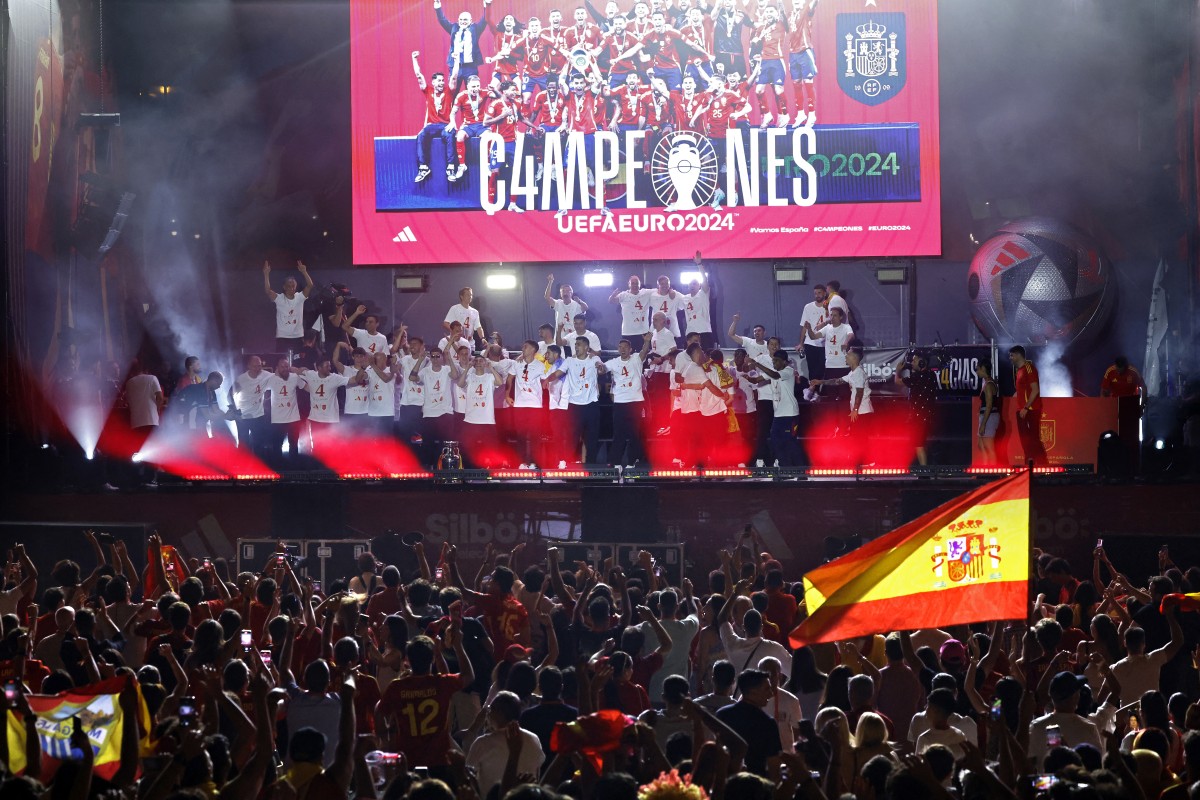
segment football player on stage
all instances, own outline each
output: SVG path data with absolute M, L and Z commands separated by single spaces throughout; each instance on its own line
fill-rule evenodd
M 790 31 L 788 43 L 790 54 L 789 59 L 790 73 L 795 93 L 794 102 L 796 113 L 794 124 L 798 126 L 815 124 L 816 118 L 815 106 L 816 102 L 815 81 L 817 70 L 813 45 L 812 27 L 813 17 L 818 0 L 793 0 L 793 11 L 788 20 Z
M 549 69 L 552 74 L 562 75 L 568 64 L 569 49 L 566 40 L 567 30 L 562 27 L 562 13 L 557 10 L 552 10 L 548 15 L 549 27 L 542 33 L 552 44 L 552 49 L 550 53 Z
M 693 279 L 689 284 L 689 293 L 682 296 L 686 329 L 688 333 L 699 333 L 701 346 L 707 353 L 717 346 L 711 325 L 710 310 L 711 294 L 710 296 L 708 273 L 703 263 L 701 252 L 697 251 L 694 257 L 695 266 L 701 277 L 699 280 Z
M 446 78 L 444 73 L 436 72 L 427 81 L 421 70 L 419 63 L 420 51 L 412 51 L 412 63 L 418 86 L 426 101 L 425 121 L 416 138 L 418 166 L 415 182 L 419 183 L 427 179 L 432 172 L 429 165 L 431 146 L 433 137 L 441 137 L 444 143 L 447 162 L 447 178 L 453 171 L 450 162 L 454 138 L 454 130 L 450 123 L 453 98 L 446 88 Z
M 473 296 L 473 288 L 465 287 L 459 291 L 459 302 L 449 308 L 443 322 L 443 327 L 448 331 L 452 331 L 450 324 L 456 320 L 461 323 L 464 338 L 472 339 L 476 334 L 481 341 L 486 341 L 486 336 L 480 318 L 479 311 L 472 306 Z
M 766 96 L 768 86 L 773 87 L 777 115 L 776 124 L 782 127 L 787 125 L 789 118 L 785 87 L 786 76 L 784 62 L 784 54 L 788 32 L 785 20 L 780 19 L 778 8 L 768 5 L 763 8 L 761 21 L 751 40 L 751 47 L 760 49 L 761 63 L 755 91 L 761 117 L 760 128 L 764 129 L 771 126 L 771 116 Z
M 699 7 L 692 7 L 687 11 L 686 18 L 679 30 L 683 42 L 690 51 L 686 57 L 685 75 L 690 75 L 699 86 L 707 85 L 713 73 L 714 48 L 713 21 L 707 18 Z
M 543 414 L 543 386 L 551 367 L 539 356 L 537 343 L 532 340 L 527 340 L 523 343 L 521 357 L 508 362 L 508 395 L 506 401 L 510 408 L 520 459 L 520 469 L 536 469 L 536 451 L 545 421 Z
M 674 124 L 675 130 L 703 133 L 709 97 L 703 93 L 697 93 L 696 79 L 689 75 L 683 78 L 681 88 L 669 92 L 671 106 L 675 113 Z M 667 84 L 656 77 L 653 80 L 655 88 L 662 92 L 666 91 Z
M 462 426 L 464 446 L 468 460 L 476 466 L 488 466 L 488 451 L 494 447 L 496 442 L 495 389 L 504 385 L 506 379 L 483 354 L 475 355 L 472 368 L 457 375 L 456 382 L 464 390 L 467 404 Z
M 598 463 L 598 450 L 600 414 L 598 376 L 606 373 L 607 369 L 597 356 L 590 355 L 588 341 L 584 336 L 575 340 L 574 355 L 565 359 L 560 367 L 549 375 L 550 380 L 561 378 L 565 381 L 563 392 L 567 399 L 570 413 L 571 432 L 567 440 L 569 456 L 574 461 L 585 463 Z M 582 438 L 584 456 L 581 460 L 579 445 Z
M 713 145 L 721 172 L 726 172 L 726 136 L 728 129 L 734 126 L 737 118 L 742 118 L 749 113 L 749 104 L 739 95 L 728 90 L 725 76 L 719 73 L 713 76 L 706 94 L 708 99 L 705 114 L 704 126 L 708 137 Z M 717 185 L 711 203 L 714 210 L 720 210 L 720 203 L 725 197 L 725 192 Z M 730 206 L 737 203 L 736 191 L 730 200 Z M 712 349 L 710 343 L 705 349 Z
M 641 434 L 644 402 L 643 387 L 643 364 L 650 350 L 651 334 L 645 333 L 640 352 L 634 352 L 632 340 L 623 337 L 618 344 L 618 357 L 605 361 L 605 366 L 612 379 L 613 417 L 613 434 L 608 454 L 608 463 L 615 465 L 635 465 L 643 458 Z
M 529 102 L 527 118 L 531 120 L 535 130 L 533 140 L 536 165 L 535 183 L 540 181 L 542 176 L 545 139 L 544 134 L 560 129 L 563 121 L 566 105 L 566 93 L 561 91 L 558 79 L 554 75 L 546 84 L 546 75 L 538 76 L 544 86 Z M 533 79 L 533 76 L 527 76 L 527 87 Z
M 1041 440 L 1040 425 L 1044 405 L 1041 394 L 1038 371 L 1032 362 L 1027 359 L 1024 347 L 1018 345 L 1010 348 L 1009 357 L 1015 372 L 1015 393 L 1014 400 L 1017 404 L 1017 431 L 1026 462 L 1032 462 L 1034 466 L 1047 466 L 1048 460 L 1045 448 Z
M 480 38 L 489 25 L 489 15 L 491 0 L 483 0 L 484 14 L 480 20 L 474 21 L 471 12 L 463 11 L 458 15 L 456 24 L 451 24 L 442 10 L 442 0 L 433 0 L 433 4 L 439 23 L 450 36 L 450 46 L 447 58 L 447 66 L 450 71 L 452 86 L 457 94 L 472 76 L 479 77 L 479 67 L 483 60 L 480 44 Z
M 743 31 L 749 27 L 745 13 L 737 4 L 737 0 L 720 0 L 712 6 L 713 36 L 715 51 L 715 66 L 723 66 L 726 76 L 736 71 L 744 76 L 748 70 L 743 47 Z
M 656 288 L 650 292 L 648 299 L 650 309 L 652 314 L 662 313 L 666 316 L 669 330 L 677 340 L 681 334 L 678 320 L 678 311 L 682 310 L 684 303 L 683 296 L 672 288 L 670 278 L 661 274 L 657 280 Z
M 615 289 L 610 296 L 609 302 L 620 306 L 622 319 L 621 330 L 621 336 L 640 336 L 649 330 L 649 302 L 652 290 L 641 286 L 640 278 L 634 275 L 629 278 L 627 290 Z
M 586 163 L 590 165 L 594 159 L 594 136 L 602 119 L 603 101 L 602 96 L 604 89 L 600 74 L 593 61 L 589 77 L 577 72 L 572 74 L 570 81 L 570 92 L 566 99 L 563 129 L 569 133 L 582 133 L 586 157 Z M 588 186 L 579 187 L 579 191 L 587 192 L 594 179 L 591 167 L 588 166 Z M 556 216 L 563 216 L 568 209 L 563 208 L 556 211 Z M 611 213 L 605 205 L 599 210 L 606 215 Z M 566 143 L 568 147 L 573 146 L 569 137 Z
M 435 466 L 444 441 L 453 441 L 455 437 L 454 391 L 455 369 L 455 360 L 452 355 L 456 345 L 447 344 L 444 350 L 434 350 L 429 353 L 429 360 L 415 365 L 407 377 L 408 382 L 421 386 L 423 390 L 423 397 L 421 426 L 423 451 L 422 463 Z
M 484 122 L 488 100 L 487 95 L 481 91 L 481 79 L 475 75 L 467 79 L 466 90 L 458 94 L 453 105 L 448 129 L 454 129 L 456 164 L 453 169 L 448 163 L 447 172 L 447 181 L 454 182 L 462 178 L 467 172 L 466 156 L 467 140 L 472 137 L 477 138 L 485 132 L 486 128 Z
M 583 299 L 575 295 L 572 286 L 564 282 L 559 288 L 559 298 L 552 297 L 552 292 L 555 276 L 551 273 L 548 278 L 544 296 L 548 304 L 553 310 L 555 318 L 555 324 L 554 329 L 564 333 L 572 329 L 573 320 L 577 316 L 586 315 L 589 307 Z
M 486 63 L 495 65 L 489 85 L 489 93 L 496 97 L 500 95 L 500 85 L 505 81 L 513 81 L 521 85 L 526 52 L 526 36 L 513 14 L 506 14 L 495 30 L 495 42 L 496 52 L 484 59 Z
M 319 453 L 340 421 L 337 393 L 339 388 L 347 385 L 351 376 L 343 366 L 340 360 L 343 351 L 349 351 L 349 345 L 340 341 L 335 347 L 333 360 L 320 359 L 316 371 L 308 370 L 301 370 L 304 381 L 304 388 L 310 395 L 308 424 L 310 453 Z
M 494 201 L 498 174 L 502 172 L 507 181 L 511 175 L 516 152 L 516 139 L 518 122 L 524 122 L 521 106 L 519 89 L 513 80 L 505 80 L 499 84 L 499 97 L 490 103 L 483 124 L 491 127 L 493 131 L 503 137 L 505 157 L 502 165 L 498 160 L 498 154 L 494 153 L 489 154 L 490 168 L 488 178 L 488 199 Z M 526 210 L 512 200 L 507 209 L 512 212 L 522 213 Z
M 547 88 L 547 80 L 554 44 L 553 39 L 543 33 L 541 22 L 538 17 L 531 17 L 528 21 L 524 36 L 524 77 L 522 93 L 527 103 L 539 93 Z

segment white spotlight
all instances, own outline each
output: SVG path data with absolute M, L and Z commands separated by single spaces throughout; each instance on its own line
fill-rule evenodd
M 486 277 L 486 287 L 490 290 L 514 290 L 517 286 L 517 277 L 515 273 L 511 272 L 489 272 Z
M 613 286 L 613 275 L 611 271 L 591 271 L 585 273 L 583 277 L 584 286 L 590 288 L 605 288 Z

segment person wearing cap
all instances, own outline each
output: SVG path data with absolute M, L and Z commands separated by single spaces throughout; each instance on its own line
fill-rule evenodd
M 1068 671 L 1060 671 L 1050 680 L 1049 693 L 1054 711 L 1034 720 L 1030 726 L 1029 753 L 1039 770 L 1048 749 L 1046 731 L 1050 726 L 1057 726 L 1064 745 L 1072 747 L 1082 744 L 1090 744 L 1103 751 L 1104 747 L 1097 725 L 1078 714 L 1081 687 L 1086 683 L 1086 678 Z
M 962 758 L 965 753 L 962 745 L 969 740 L 967 736 L 961 729 L 950 724 L 951 717 L 955 715 L 954 709 L 956 701 L 953 693 L 948 689 L 935 689 L 929 696 L 926 707 L 925 716 L 931 726 L 918 736 L 914 745 L 916 753 L 921 754 L 934 745 L 941 745 L 946 747 L 953 753 L 956 760 Z

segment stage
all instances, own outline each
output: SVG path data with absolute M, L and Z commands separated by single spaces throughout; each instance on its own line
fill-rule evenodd
M 71 556 L 82 562 L 90 555 L 78 529 L 115 530 L 137 554 L 144 536 L 155 530 L 186 554 L 234 557 L 238 541 L 369 541 L 388 531 L 421 530 L 433 549 L 445 540 L 457 546 L 464 569 L 474 569 L 488 544 L 507 551 L 520 541 L 530 543 L 525 560 L 540 558 L 547 542 L 563 547 L 570 559 L 586 560 L 588 546 L 600 543 L 641 543 L 654 550 L 681 552 L 690 575 L 702 575 L 719 565 L 717 550 L 729 546 L 749 522 L 757 528 L 766 546 L 793 575 L 813 567 L 857 538 L 871 539 L 986 481 L 989 477 L 809 477 L 796 480 L 727 479 L 713 480 L 648 478 L 624 485 L 598 480 L 496 480 L 464 483 L 411 480 L 165 484 L 156 490 L 81 495 L 32 492 L 8 498 L 0 539 L 25 542 L 36 560 Z M 1034 545 L 1081 565 L 1089 564 L 1097 538 L 1136 576 L 1155 568 L 1154 554 L 1165 541 L 1180 564 L 1200 561 L 1200 514 L 1188 485 L 1105 484 L 1091 477 L 1059 473 L 1034 476 L 1031 502 Z

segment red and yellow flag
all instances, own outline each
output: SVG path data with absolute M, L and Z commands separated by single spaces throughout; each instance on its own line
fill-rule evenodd
M 903 629 L 914 629 L 992 620 L 1025 618 L 1029 575 L 1030 541 L 1029 473 L 1024 471 L 968 493 L 804 576 L 807 617 L 789 636 L 793 647 Z
M 72 718 L 78 716 L 92 746 L 94 755 L 93 772 L 110 781 L 120 767 L 123 713 L 118 696 L 130 678 L 116 677 L 54 695 L 31 695 L 27 697 L 31 709 L 37 717 L 37 729 L 43 755 L 41 779 L 46 780 L 57 770 L 59 762 L 71 758 L 70 736 L 74 725 Z M 10 771 L 19 775 L 25 768 L 25 727 L 14 710 L 7 713 L 7 731 L 10 759 Z M 148 710 L 139 690 L 137 712 L 141 729 L 147 730 L 150 722 Z

